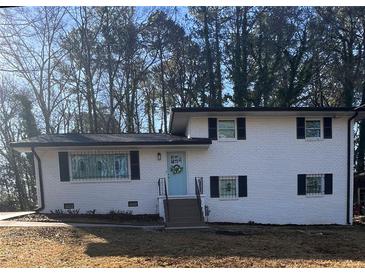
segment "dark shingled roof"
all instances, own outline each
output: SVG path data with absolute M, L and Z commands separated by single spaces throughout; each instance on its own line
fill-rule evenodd
M 67 146 L 119 146 L 142 145 L 192 145 L 211 144 L 211 140 L 208 138 L 190 138 L 167 134 L 156 134 L 141 133 L 137 134 L 61 134 L 41 135 L 24 140 L 16 143 L 11 143 L 11 147 L 44 147 Z

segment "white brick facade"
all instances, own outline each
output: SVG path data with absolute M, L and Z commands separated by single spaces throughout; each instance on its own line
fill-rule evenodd
M 204 177 L 204 185 L 205 203 L 210 211 L 208 222 L 228 222 L 243 223 L 251 221 L 258 223 L 285 224 L 346 224 L 347 164 L 347 117 L 332 118 L 332 139 L 324 139 L 313 141 L 296 139 L 296 117 L 264 117 L 246 116 L 246 140 L 226 141 L 215 141 L 206 149 L 165 148 L 141 148 L 126 149 L 114 148 L 122 151 L 139 150 L 141 180 L 110 182 L 60 182 L 59 174 L 58 151 L 73 151 L 66 148 L 36 149 L 42 161 L 45 212 L 63 208 L 64 203 L 74 203 L 76 208 L 84 212 L 95 209 L 99 213 L 106 213 L 112 210 L 130 210 L 135 214 L 155 214 L 159 212 L 157 179 L 167 176 L 166 151 L 186 150 L 188 194 L 194 194 L 194 177 L 199 176 Z M 248 193 L 247 197 L 228 200 L 217 198 L 210 198 L 209 176 L 237 176 L 246 174 Z M 297 175 L 300 174 L 333 173 L 333 194 L 311 197 L 297 195 Z M 191 117 L 187 129 L 187 135 L 191 137 L 208 137 L 208 117 Z M 139 207 L 128 207 L 128 201 L 138 201 Z M 161 160 L 156 159 L 159 152 L 163 155 Z
M 165 154 L 159 162 L 156 155 L 159 150 L 151 149 L 146 149 L 140 150 L 140 164 L 141 180 L 112 181 L 112 180 L 74 182 L 61 182 L 59 174 L 58 153 L 58 149 L 42 149 L 38 153 L 41 158 L 42 162 L 45 207 L 43 211 L 47 212 L 57 209 L 63 209 L 65 203 L 74 203 L 76 209 L 80 209 L 81 212 L 96 209 L 96 213 L 107 213 L 111 210 L 130 210 L 135 214 L 158 214 L 157 201 L 158 191 L 157 182 L 159 177 L 165 177 L 166 167 L 166 163 Z M 139 207 L 128 207 L 128 201 L 138 201 Z M 73 151 L 66 149 L 64 151 Z
M 347 150 L 347 117 L 333 118 L 333 138 L 310 141 L 296 139 L 296 117 L 281 118 L 257 117 L 246 117 L 246 140 L 239 140 L 230 142 L 214 141 L 207 152 L 189 152 L 188 161 L 191 182 L 194 176 L 204 176 L 206 194 L 209 193 L 209 176 L 218 176 L 247 175 L 247 182 L 248 196 L 231 200 L 222 200 L 218 198 L 207 198 L 206 202 L 210 210 L 209 222 L 235 222 L 239 223 L 253 221 L 259 223 L 284 224 L 346 224 Z M 315 197 L 297 196 L 297 174 L 304 174 L 323 173 L 333 173 L 333 194 Z M 208 137 L 207 117 L 190 119 L 189 134 L 193 137 Z

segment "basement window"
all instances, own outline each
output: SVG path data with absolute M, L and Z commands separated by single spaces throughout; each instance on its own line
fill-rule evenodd
M 64 209 L 74 209 L 74 203 L 64 203 Z
M 128 201 L 128 207 L 138 207 L 138 201 Z

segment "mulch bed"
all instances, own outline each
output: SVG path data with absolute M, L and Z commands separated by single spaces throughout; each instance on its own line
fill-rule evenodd
M 37 213 L 16 217 L 7 220 L 27 222 L 52 222 L 75 223 L 91 223 L 114 224 L 121 224 L 144 225 L 158 225 L 163 224 L 163 222 L 158 215 L 148 215 L 150 214 L 143 215 L 109 214 L 55 214 Z

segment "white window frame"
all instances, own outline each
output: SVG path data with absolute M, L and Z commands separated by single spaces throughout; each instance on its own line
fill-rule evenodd
M 221 119 L 217 119 L 217 139 L 220 141 L 236 141 L 237 139 L 237 124 L 236 119 L 232 118 L 233 119 L 227 118 L 219 118 Z M 219 125 L 221 121 L 233 121 L 234 127 L 234 137 L 232 138 L 222 138 L 218 136 L 220 135 L 219 132 L 220 128 Z
M 306 195 L 308 197 L 314 197 L 323 196 L 325 193 L 325 174 L 306 174 L 306 179 L 305 183 Z M 321 192 L 315 193 L 308 193 L 307 190 L 307 180 L 308 178 L 312 178 L 314 177 L 320 177 L 321 179 Z
M 239 190 L 238 187 L 239 187 L 238 182 L 238 176 L 219 176 L 218 179 L 219 195 L 219 199 L 222 200 L 237 200 L 239 196 L 238 195 Z M 229 197 L 221 196 L 221 179 L 225 179 L 226 178 L 235 179 L 235 181 L 236 191 L 235 196 Z
M 318 118 L 305 118 L 305 130 L 304 135 L 305 133 L 305 139 L 308 140 L 321 140 L 323 137 L 322 127 L 323 127 L 322 123 L 322 119 Z M 307 129 L 306 122 L 308 121 L 319 121 L 319 125 L 320 135 L 319 137 L 307 137 Z
M 130 151 L 121 151 L 101 150 L 101 151 L 90 150 L 84 151 L 86 150 L 76 150 L 74 151 L 70 151 L 68 154 L 69 162 L 69 166 L 70 182 L 73 183 L 107 183 L 130 182 L 131 180 L 131 174 L 130 155 Z M 124 178 L 87 178 L 77 179 L 73 178 L 72 167 L 72 155 L 76 155 L 78 154 L 87 154 L 98 155 L 113 154 L 111 155 L 125 154 L 127 155 L 128 169 L 128 177 Z

